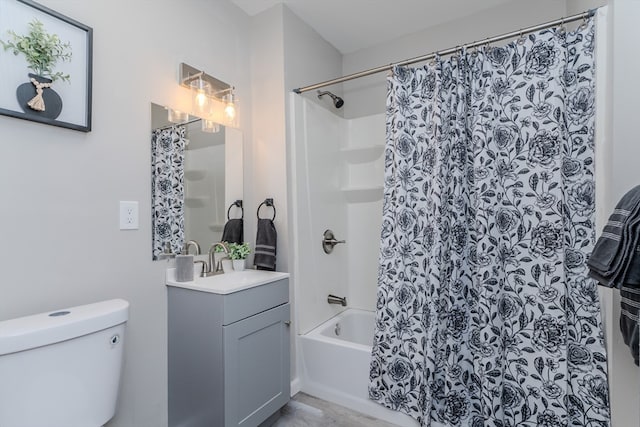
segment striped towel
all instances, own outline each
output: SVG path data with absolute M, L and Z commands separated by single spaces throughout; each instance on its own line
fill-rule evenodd
M 625 194 L 618 203 L 596 244 L 592 253 L 587 262 L 589 269 L 589 276 L 595 279 L 604 286 L 620 288 L 621 305 L 620 328 L 625 344 L 629 346 L 636 365 L 639 365 L 640 355 L 640 329 L 638 324 L 640 309 L 640 186 L 636 186 Z
M 592 253 L 587 262 L 589 269 L 589 276 L 596 279 L 604 286 L 620 288 L 623 283 L 629 283 L 625 278 L 630 275 L 640 281 L 640 262 L 635 262 L 636 249 L 640 243 L 638 229 L 640 225 L 640 186 L 636 186 L 625 194 L 618 203 L 596 244 Z
M 254 264 L 257 269 L 275 271 L 276 267 L 276 257 L 277 235 L 274 223 L 271 219 L 258 219 L 256 239 L 255 249 Z
M 621 304 L 620 329 L 625 343 L 630 347 L 631 353 L 634 358 L 635 364 L 640 366 L 640 342 L 638 320 L 640 309 L 640 287 L 629 286 L 625 284 L 620 288 Z

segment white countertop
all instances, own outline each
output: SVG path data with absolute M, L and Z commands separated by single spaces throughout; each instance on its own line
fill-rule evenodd
M 187 282 L 177 282 L 175 279 L 175 268 L 167 269 L 166 280 L 166 285 L 169 286 L 219 294 L 228 294 L 251 288 L 269 283 L 289 277 L 289 273 L 267 271 L 261 270 L 247 270 L 229 273 L 220 274 L 204 278 L 198 277 L 193 281 Z

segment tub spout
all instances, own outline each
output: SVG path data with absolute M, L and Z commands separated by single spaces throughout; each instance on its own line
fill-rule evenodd
M 329 304 L 339 304 L 343 306 L 347 306 L 347 302 L 346 297 L 340 297 L 333 295 L 329 294 L 327 300 Z

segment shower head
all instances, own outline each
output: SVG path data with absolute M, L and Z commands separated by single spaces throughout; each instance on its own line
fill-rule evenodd
M 318 98 L 322 99 L 322 96 L 327 95 L 329 95 L 333 100 L 334 106 L 339 109 L 340 108 L 344 105 L 344 100 L 340 97 L 331 93 L 332 92 L 326 91 L 317 91 L 318 93 Z

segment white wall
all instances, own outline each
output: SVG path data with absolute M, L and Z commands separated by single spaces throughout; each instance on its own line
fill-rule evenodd
M 343 71 L 344 75 L 422 55 L 508 32 L 562 17 L 566 13 L 564 0 L 548 0 L 526 1 L 522 0 L 505 4 L 462 19 L 440 25 L 369 48 L 345 55 L 343 59 Z M 386 73 L 381 73 L 344 83 L 345 118 L 359 117 L 384 112 L 386 95 Z
M 225 187 L 224 192 L 226 201 L 224 214 L 226 219 L 229 206 L 237 200 L 243 200 L 244 214 L 245 222 L 253 217 L 247 209 L 244 199 L 244 173 L 246 168 L 244 166 L 244 143 L 246 139 L 240 129 L 230 128 L 225 128 L 225 160 L 224 164 L 225 170 Z M 243 212 L 235 206 L 230 212 L 230 218 L 241 218 Z M 249 237 L 245 232 L 243 240 L 250 241 Z
M 288 233 L 288 218 L 289 214 L 287 182 L 287 148 L 289 141 L 288 120 L 289 92 L 307 79 L 326 79 L 334 77 L 341 72 L 341 54 L 285 6 L 279 4 L 253 17 L 251 21 L 252 45 L 251 67 L 253 88 L 253 140 L 252 153 L 247 153 L 248 169 L 246 177 L 249 184 L 246 198 L 254 203 L 255 208 L 267 197 L 273 197 L 277 209 L 276 226 L 278 233 L 277 270 L 289 272 L 291 238 Z M 255 236 L 255 228 L 250 228 L 248 235 Z M 266 208 L 265 213 L 271 212 Z
M 344 213 L 333 209 L 335 203 L 323 192 L 332 188 L 335 192 L 335 184 L 339 178 L 334 167 L 330 164 L 331 158 L 327 158 L 341 142 L 331 139 L 331 130 L 327 130 L 320 139 L 314 139 L 305 147 L 301 146 L 302 139 L 293 137 L 293 117 L 289 112 L 286 116 L 287 133 L 286 138 L 288 174 L 288 200 L 294 200 L 296 188 L 299 192 L 298 197 L 312 204 L 312 209 L 317 211 L 313 219 L 319 221 L 310 228 L 301 227 L 299 222 L 308 217 L 303 212 L 297 211 L 301 206 L 289 205 L 290 222 L 291 266 L 290 271 L 293 276 L 296 305 L 296 331 L 308 330 L 313 321 L 309 322 L 309 311 L 334 312 L 335 306 L 330 308 L 326 301 L 327 292 L 323 289 L 314 287 L 321 275 L 328 279 L 335 278 L 346 271 L 341 261 L 334 257 L 327 260 L 327 256 L 321 251 L 319 242 L 325 229 L 333 227 L 345 228 Z M 317 104 L 325 106 L 332 105 L 329 98 L 318 99 L 315 92 L 302 95 L 292 95 L 292 90 L 308 83 L 333 78 L 340 75 L 342 68 L 342 54 L 286 7 L 282 7 L 284 36 L 285 112 L 293 111 L 291 101 L 303 97 L 312 103 L 312 107 Z M 304 176 L 296 176 L 291 169 L 292 159 L 296 151 L 307 149 L 323 157 L 313 156 L 313 164 L 305 173 L 312 174 L 314 183 L 320 183 L 313 194 L 306 193 L 309 189 Z M 336 267 L 329 271 L 310 269 L 299 264 L 324 265 L 327 261 Z M 341 110 L 330 107 L 330 112 L 318 107 L 330 117 L 343 114 Z M 336 283 L 335 293 L 341 294 L 341 287 Z M 342 94 L 339 87 L 333 92 L 339 96 Z
M 284 42 L 285 56 L 285 91 L 289 93 L 296 88 L 342 76 L 342 54 L 296 15 L 288 7 L 283 7 Z M 333 102 L 330 97 L 326 96 L 319 100 L 317 96 L 317 91 L 313 91 L 300 95 L 307 99 L 324 106 L 338 116 L 343 116 L 344 108 L 339 109 L 333 108 Z M 335 94 L 342 97 L 342 85 L 336 85 L 328 89 Z M 290 115 L 287 115 L 287 125 L 289 126 Z M 289 98 L 284 99 L 289 107 Z
M 289 185 L 291 181 L 288 163 L 290 136 L 288 111 L 290 91 L 307 78 L 328 79 L 341 72 L 341 54 L 283 5 L 277 5 L 251 18 L 251 78 L 252 82 L 253 134 L 252 146 L 245 154 L 245 204 L 248 218 L 253 218 L 254 209 L 267 197 L 273 197 L 277 210 L 275 225 L 278 232 L 277 271 L 291 271 L 290 286 L 290 300 L 294 305 L 294 325 L 297 324 L 295 298 L 296 272 L 293 266 L 297 254 L 293 245 L 296 239 L 290 230 L 293 219 L 289 202 L 292 190 Z M 255 223 L 250 220 L 245 222 L 246 240 L 255 242 Z M 292 360 L 296 360 L 295 339 L 292 339 Z M 295 364 L 292 364 L 292 378 L 296 378 Z M 265 209 L 263 213 L 268 214 L 271 210 Z M 294 326 L 292 334 L 296 331 Z
M 566 0 L 566 12 L 567 16 L 580 13 L 589 10 L 597 8 L 608 4 L 608 0 Z
M 3 277 L 0 283 L 0 320 L 118 297 L 128 300 L 131 305 L 125 348 L 125 361 L 122 386 L 117 415 L 109 425 L 132 427 L 167 425 L 167 375 L 165 262 L 151 262 L 150 175 L 150 101 L 162 105 L 189 105 L 187 90 L 177 85 L 177 67 L 180 62 L 186 62 L 236 86 L 241 100 L 240 108 L 246 138 L 250 138 L 251 112 L 249 66 L 249 18 L 234 6 L 222 1 L 206 2 L 195 0 L 174 1 L 70 0 L 42 0 L 41 3 L 94 28 L 93 132 L 85 133 L 0 116 L 0 131 L 3 153 L 0 157 L 0 193 L 3 199 L 0 211 L 0 263 Z M 140 230 L 120 231 L 118 227 L 118 200 L 138 200 L 140 204 Z
M 284 75 L 284 62 L 282 6 L 276 6 L 251 18 L 251 65 L 253 124 L 253 138 L 251 148 L 245 152 L 245 180 L 245 205 L 246 215 L 245 227 L 246 239 L 254 247 L 256 232 L 256 209 L 267 198 L 273 198 L 277 212 L 275 222 L 276 229 L 278 233 L 276 270 L 281 271 L 288 271 L 288 254 L 286 174 Z M 262 207 L 261 216 L 266 217 L 272 214 L 271 208 Z

